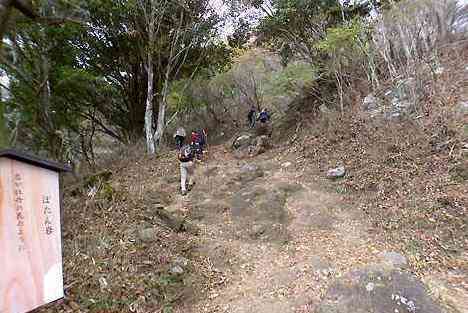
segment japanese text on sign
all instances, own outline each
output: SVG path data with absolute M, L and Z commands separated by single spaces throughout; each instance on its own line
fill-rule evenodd
M 45 194 L 42 198 L 42 206 L 45 219 L 44 225 L 46 234 L 48 235 L 52 235 L 54 231 L 53 227 L 52 218 L 52 211 L 50 207 L 50 196 L 46 195 Z
M 26 247 L 26 244 L 24 228 L 25 220 L 23 203 L 24 201 L 23 182 L 22 178 L 20 174 L 14 174 L 14 197 L 15 209 L 17 225 L 17 232 L 20 243 L 18 247 L 19 251 L 24 251 Z

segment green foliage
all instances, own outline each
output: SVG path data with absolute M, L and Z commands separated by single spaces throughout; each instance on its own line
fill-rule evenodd
M 6 112 L 10 114 L 15 112 L 19 120 L 9 120 L 10 128 L 14 129 L 18 124 L 20 128 L 15 130 L 18 134 L 17 138 L 22 141 L 21 144 L 29 146 L 37 150 L 49 151 L 53 157 L 62 158 L 64 150 L 62 134 L 65 129 L 74 131 L 78 129 L 81 120 L 79 116 L 70 114 L 74 107 L 64 100 L 61 93 L 57 92 L 58 87 L 62 82 L 70 79 L 70 72 L 64 69 L 77 67 L 78 48 L 72 44 L 72 38 L 79 35 L 83 29 L 73 24 L 65 24 L 59 27 L 55 26 L 39 26 L 34 22 L 27 20 L 18 24 L 15 31 L 8 34 L 9 42 L 4 47 L 1 66 L 10 80 L 10 98 L 5 102 Z
M 171 305 L 167 305 L 163 307 L 163 313 L 173 313 L 174 311 L 172 306 Z
M 314 67 L 309 64 L 305 63 L 290 63 L 283 70 L 276 73 L 272 78 L 271 82 L 266 85 L 271 86 L 269 92 L 276 96 L 279 96 L 283 94 L 288 94 L 292 96 L 297 94 L 301 89 L 301 87 L 315 81 L 316 77 L 316 71 Z
M 202 121 L 203 125 L 214 125 L 224 127 L 230 130 L 243 124 L 248 108 L 252 106 L 268 109 L 279 117 L 283 114 L 289 101 L 301 93 L 305 85 L 313 83 L 317 76 L 317 68 L 306 62 L 291 62 L 286 67 L 282 67 L 280 58 L 276 55 L 261 49 L 247 50 L 235 59 L 235 65 L 225 72 L 221 72 L 206 78 L 199 77 L 192 80 L 188 85 L 186 81 L 174 83 L 170 98 L 171 110 L 185 113 L 181 119 L 182 123 L 187 123 L 185 117 L 189 116 Z
M 326 71 L 332 72 L 338 70 L 344 70 L 352 65 L 357 64 L 363 60 L 365 55 L 369 52 L 369 39 L 367 36 L 367 29 L 365 24 L 358 18 L 354 18 L 350 23 L 327 29 L 326 37 L 315 44 L 314 48 L 321 53 L 328 56 L 323 63 Z
M 141 5 L 146 1 L 102 0 L 64 0 L 59 2 L 39 1 L 34 3 L 41 15 L 55 14 L 57 18 L 64 17 L 59 23 L 39 23 L 33 20 L 18 19 L 15 30 L 11 29 L 6 35 L 8 39 L 1 52 L 0 70 L 5 70 L 10 80 L 11 98 L 3 103 L 7 115 L 17 118 L 6 121 L 17 136 L 15 145 L 39 152 L 45 152 L 58 159 L 70 158 L 70 154 L 83 152 L 85 143 L 92 145 L 94 133 L 102 133 L 122 142 L 137 140 L 142 136 L 144 118 L 147 82 L 146 63 L 146 53 L 151 50 L 154 54 L 155 113 L 159 101 L 167 67 L 170 62 L 170 51 L 175 29 L 180 26 L 178 45 L 187 47 L 187 54 L 173 65 L 168 81 L 188 79 L 194 73 L 204 75 L 206 67 L 218 71 L 228 66 L 232 52 L 225 44 L 213 41 L 219 21 L 218 16 L 206 4 L 206 0 L 188 1 L 185 7 L 176 2 L 169 2 L 159 21 L 157 41 L 150 45 Z M 81 19 L 80 23 L 68 21 L 68 17 Z M 173 99 L 178 99 L 178 95 L 174 92 Z M 163 2 L 152 0 L 155 4 Z
M 191 92 L 194 88 L 193 84 L 201 84 L 206 81 L 204 79 L 196 80 L 185 79 L 174 82 L 172 85 L 171 91 L 168 98 L 169 109 L 174 112 L 180 112 L 182 113 L 190 111 L 201 108 L 206 105 L 206 103 L 194 96 Z M 188 85 L 192 85 L 190 89 L 188 89 Z
M 117 307 L 122 309 L 126 308 L 130 305 L 137 300 L 136 297 L 129 295 L 127 300 L 116 299 L 112 296 L 107 296 L 103 295 L 94 299 L 90 299 L 86 298 L 82 299 L 82 303 L 86 308 L 92 312 L 99 312 L 112 310 Z
M 268 12 L 261 22 L 257 29 L 261 39 L 264 44 L 275 49 L 280 50 L 287 56 L 291 52 L 283 51 L 284 48 L 291 49 L 293 54 L 299 55 L 311 62 L 316 56 L 316 51 L 314 47 L 316 43 L 325 37 L 327 28 L 336 27 L 357 16 L 366 16 L 371 10 L 371 1 L 362 1 L 354 4 L 348 3 L 342 4 L 337 0 L 308 1 L 306 0 L 275 0 L 271 2 L 273 10 L 264 10 Z M 256 7 L 264 7 L 264 3 L 257 3 Z
M 320 51 L 331 54 L 335 54 L 339 53 L 344 49 L 348 50 L 353 50 L 358 49 L 360 45 L 359 40 L 362 34 L 363 30 L 363 25 L 359 19 L 354 19 L 351 23 L 335 27 L 328 28 L 326 33 L 326 37 L 322 40 L 316 44 L 316 48 Z

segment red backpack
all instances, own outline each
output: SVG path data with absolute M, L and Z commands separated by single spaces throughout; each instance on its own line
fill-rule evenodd
M 192 144 L 193 143 L 199 143 L 199 134 L 196 132 L 192 132 L 191 137 Z

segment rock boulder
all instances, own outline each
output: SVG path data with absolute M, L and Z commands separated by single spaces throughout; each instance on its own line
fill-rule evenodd
M 326 294 L 317 311 L 319 313 L 350 313 L 387 312 L 392 313 L 396 312 L 401 313 L 443 313 L 444 311 L 440 306 L 431 299 L 424 284 L 414 276 L 409 273 L 393 269 L 390 270 L 382 268 L 368 268 L 354 271 L 340 278 L 330 286 Z
M 232 147 L 235 149 L 239 149 L 246 148 L 252 144 L 254 140 L 255 136 L 253 134 L 249 133 L 243 133 L 235 138 L 233 142 Z
M 344 166 L 341 166 L 336 168 L 328 170 L 327 174 L 327 178 L 334 179 L 343 177 L 346 173 L 346 170 Z
M 270 147 L 270 138 L 268 132 L 260 132 L 256 130 L 254 133 L 243 133 L 235 137 L 232 141 L 232 147 L 234 155 L 237 159 L 242 159 L 255 156 L 263 153 L 267 151 Z

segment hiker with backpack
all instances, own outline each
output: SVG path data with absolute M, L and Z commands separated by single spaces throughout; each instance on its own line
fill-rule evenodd
M 203 153 L 203 147 L 204 141 L 203 134 L 202 132 L 192 131 L 191 138 L 191 144 L 195 155 L 198 160 L 201 160 Z
M 182 127 L 178 127 L 174 135 L 174 137 L 177 149 L 179 149 L 182 147 L 186 137 L 186 132 L 184 128 Z
M 185 144 L 180 148 L 178 155 L 178 159 L 180 163 L 181 190 L 182 195 L 186 195 L 189 187 L 194 185 L 193 177 L 194 167 L 194 158 L 195 154 L 193 149 L 191 145 Z
M 260 113 L 257 120 L 264 124 L 270 121 L 270 115 L 265 107 Z
M 271 117 L 268 111 L 264 108 L 259 114 L 257 120 L 260 121 L 258 128 L 256 130 L 257 135 L 267 135 L 265 136 L 271 137 L 272 133 L 272 129 L 270 121 Z

